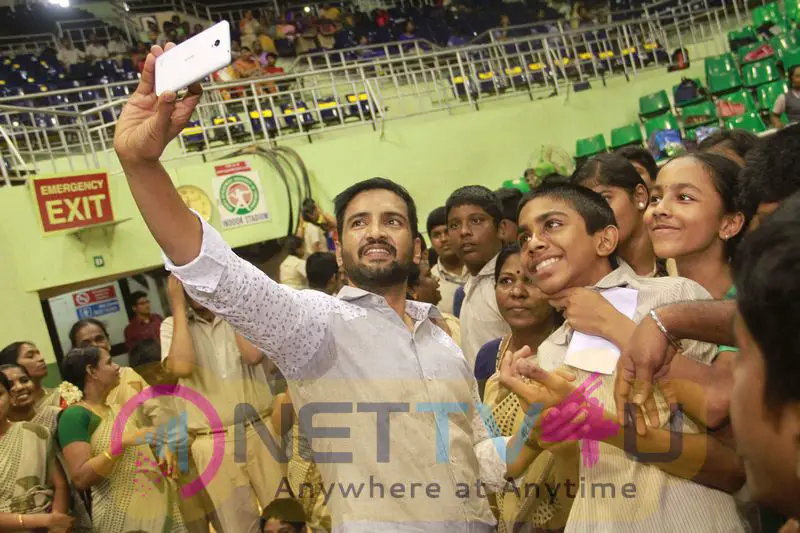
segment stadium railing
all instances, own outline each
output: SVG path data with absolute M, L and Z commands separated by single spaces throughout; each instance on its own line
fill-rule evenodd
M 610 24 L 592 31 L 572 30 L 559 35 L 531 36 L 482 45 L 427 51 L 417 48 L 418 53 L 384 57 L 363 62 L 352 61 L 279 76 L 206 85 L 206 93 L 190 124 L 165 153 L 166 160 L 225 151 L 242 144 L 306 137 L 330 131 L 368 124 L 380 132 L 381 122 L 460 107 L 479 108 L 484 101 L 527 96 L 532 100 L 562 93 L 572 82 L 613 75 L 635 76 L 639 70 L 666 66 L 672 63 L 667 50 L 677 47 L 693 46 L 694 60 L 726 52 L 723 24 L 731 5 L 679 17 L 670 14 L 671 26 L 656 16 L 649 20 Z M 49 173 L 71 168 L 118 168 L 112 151 L 114 126 L 135 81 L 0 99 L 0 174 L 6 183 L 24 180 L 30 173 Z M 409 42 L 393 44 L 401 47 Z

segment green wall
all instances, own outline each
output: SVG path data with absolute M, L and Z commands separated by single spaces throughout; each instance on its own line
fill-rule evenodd
M 692 69 L 678 73 L 648 72 L 629 82 L 618 78 L 610 80 L 606 88 L 599 81 L 588 91 L 531 102 L 525 97 L 495 102 L 482 102 L 480 111 L 466 108 L 386 122 L 380 132 L 365 127 L 313 136 L 313 143 L 298 139 L 286 144 L 297 150 L 312 174 L 316 198 L 328 206 L 337 192 L 356 181 L 374 176 L 387 176 L 405 185 L 417 201 L 422 227 L 428 212 L 443 203 L 450 192 L 459 186 L 477 183 L 495 187 L 508 178 L 520 176 L 542 145 L 558 145 L 573 154 L 575 139 L 603 131 L 608 139 L 610 128 L 638 121 L 638 97 L 676 84 L 682 76 L 700 76 L 703 67 L 698 61 Z M 38 343 L 49 362 L 55 360 L 42 314 L 38 290 L 73 289 L 77 285 L 161 265 L 160 253 L 139 215 L 117 165 L 109 165 L 112 173 L 112 200 L 116 219 L 131 219 L 114 227 L 113 236 L 95 229 L 81 241 L 68 235 L 41 236 L 30 189 L 26 187 L 0 188 L 0 247 L 3 251 L 0 273 L 0 346 L 17 339 L 28 339 Z M 223 232 L 233 247 L 283 236 L 286 230 L 288 213 L 284 186 L 273 169 L 260 159 L 245 157 L 260 174 L 272 220 Z M 213 201 L 210 186 L 214 167 L 197 157 L 167 166 L 176 184 L 193 184 L 205 189 Z M 105 267 L 95 268 L 93 256 L 103 255 Z M 211 223 L 218 225 L 216 213 Z

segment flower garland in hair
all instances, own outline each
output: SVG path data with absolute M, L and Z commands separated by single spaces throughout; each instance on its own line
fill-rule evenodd
M 61 398 L 61 405 L 62 409 L 80 402 L 83 398 L 83 392 L 71 383 L 67 381 L 64 381 L 57 387 Z

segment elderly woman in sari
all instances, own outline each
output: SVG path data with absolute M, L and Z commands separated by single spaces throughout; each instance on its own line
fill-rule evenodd
M 484 405 L 491 410 L 494 436 L 509 437 L 519 432 L 525 417 L 525 411 L 518 398 L 501 381 L 500 369 L 506 355 L 528 345 L 534 354 L 537 348 L 555 329 L 559 318 L 537 287 L 524 273 L 519 244 L 513 243 L 505 247 L 498 256 L 495 269 L 496 297 L 499 311 L 510 327 L 512 333 L 487 343 L 479 350 L 476 365 L 476 375 L 480 368 L 492 368 L 494 372 L 485 384 L 483 395 Z M 501 533 L 514 530 L 514 526 L 520 522 L 537 521 L 529 517 L 520 516 L 520 511 L 532 504 L 537 508 L 539 503 L 522 501 L 512 490 L 497 494 L 497 510 L 500 517 L 498 529 Z M 532 464 L 519 462 L 518 472 L 511 471 L 516 478 L 525 477 L 525 483 L 539 483 L 552 475 L 552 462 L 548 454 L 542 454 L 542 459 Z M 553 526 L 552 519 L 545 523 L 537 523 L 538 527 Z
M 60 413 L 60 408 L 52 405 L 44 405 L 36 406 L 36 385 L 25 367 L 17 364 L 5 364 L 0 366 L 0 370 L 10 382 L 11 387 L 9 391 L 11 403 L 8 418 L 14 422 L 29 422 L 40 425 L 50 430 L 51 434 L 55 432 L 58 414 Z
M 83 348 L 92 346 L 100 348 L 111 354 L 111 346 L 108 331 L 103 323 L 93 318 L 87 318 L 78 321 L 73 325 L 69 333 L 69 337 L 73 348 Z M 120 367 L 120 380 L 118 386 L 109 393 L 108 400 L 110 405 L 121 407 L 148 386 L 147 382 L 132 367 Z
M 16 364 L 25 368 L 34 385 L 34 408 L 38 409 L 43 406 L 49 406 L 60 407 L 61 397 L 59 390 L 44 387 L 41 382 L 48 376 L 48 368 L 43 356 L 34 343 L 27 341 L 18 341 L 10 344 L 0 351 L 0 365 Z
M 69 490 L 64 474 L 54 456 L 51 436 L 44 427 L 28 422 L 13 422 L 8 416 L 11 409 L 11 383 L 4 373 L 0 371 L 0 531 L 31 532 L 45 530 L 50 532 L 63 533 L 70 531 L 74 520 L 68 515 L 69 505 Z
M 173 479 L 178 473 L 173 456 L 168 452 L 159 463 L 148 443 L 169 433 L 155 428 L 143 427 L 136 413 L 119 422 L 123 428 L 122 437 L 112 443 L 112 430 L 119 416 L 119 407 L 109 404 L 109 395 L 120 383 L 120 367 L 111 361 L 110 353 L 103 348 L 91 347 L 72 349 L 62 362 L 62 377 L 82 391 L 83 400 L 66 408 L 59 419 L 57 433 L 69 474 L 76 487 L 82 490 L 91 489 L 92 503 L 92 518 L 95 530 L 105 533 L 123 533 L 133 531 L 146 531 L 150 533 L 186 533 L 186 529 L 178 505 L 178 493 Z

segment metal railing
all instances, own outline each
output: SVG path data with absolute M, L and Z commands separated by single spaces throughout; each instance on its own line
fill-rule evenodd
M 400 41 L 330 50 L 298 56 L 289 68 L 289 72 L 300 72 L 318 69 L 328 69 L 338 66 L 356 66 L 373 62 L 384 57 L 416 57 L 432 51 L 442 51 L 440 46 L 425 39 L 413 39 L 415 40 Z
M 303 136 L 311 142 L 322 133 L 367 124 L 380 131 L 383 121 L 464 107 L 479 109 L 484 103 L 509 98 L 527 97 L 532 100 L 563 94 L 573 82 L 619 75 L 634 77 L 639 71 L 671 64 L 667 50 L 692 45 L 695 60 L 726 52 L 724 20 L 740 21 L 731 3 L 699 14 L 663 15 L 644 20 L 611 24 L 591 31 L 575 30 L 544 36 L 529 36 L 480 45 L 440 50 L 415 48 L 416 54 L 387 55 L 367 62 L 346 59 L 337 64 L 314 65 L 313 69 L 279 76 L 206 85 L 206 92 L 189 126 L 166 150 L 164 160 L 216 153 L 249 143 L 274 143 Z M 86 166 L 118 168 L 112 148 L 115 123 L 134 82 L 0 99 L 0 175 L 9 183 L 32 173 L 58 172 Z
M 69 37 L 73 44 L 77 45 L 81 45 L 85 48 L 94 34 L 101 42 L 106 43 L 110 40 L 113 27 L 101 19 L 93 18 L 91 19 L 80 19 L 57 21 L 58 37 Z
M 0 55 L 10 55 L 20 53 L 31 53 L 38 54 L 48 47 L 55 47 L 57 42 L 57 37 L 51 33 L 39 33 L 33 34 L 10 36 L 4 36 L 0 37 Z

